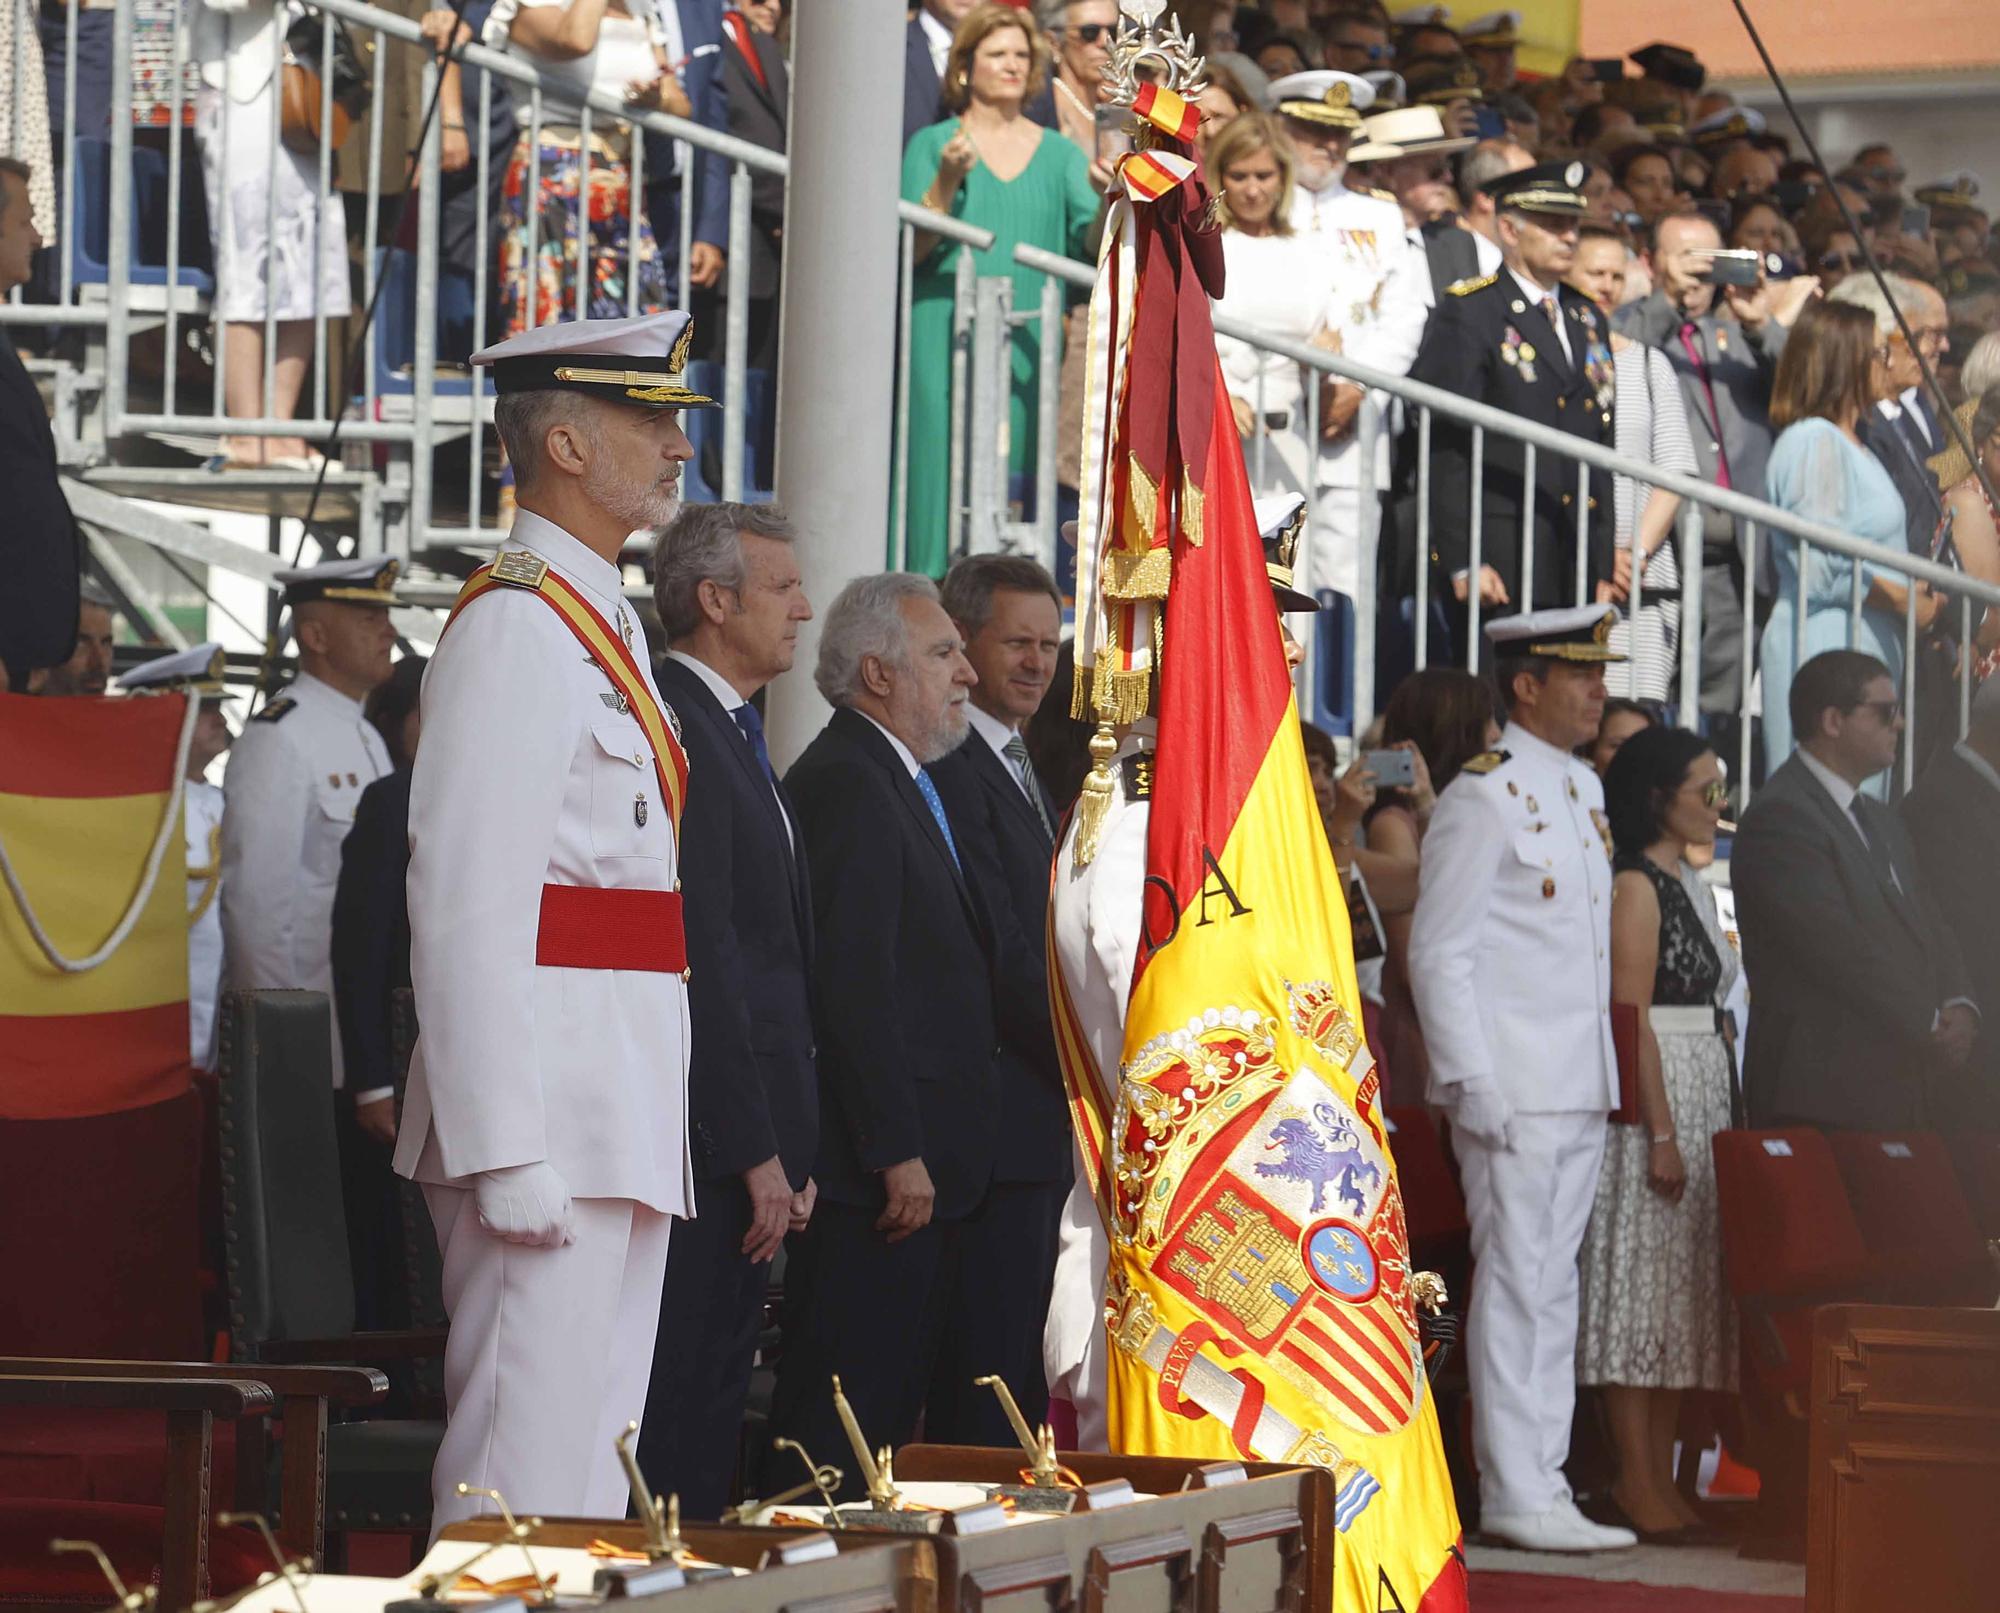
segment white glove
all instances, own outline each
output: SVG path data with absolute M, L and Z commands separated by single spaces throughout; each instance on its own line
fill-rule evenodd
M 1492 1084 L 1459 1085 L 1450 1113 L 1453 1128 L 1492 1147 L 1504 1151 L 1512 1147 L 1513 1107 Z
M 558 1247 L 574 1241 L 571 1199 L 566 1185 L 555 1169 L 543 1161 L 479 1173 L 473 1178 L 479 1225 L 504 1241 L 535 1247 Z

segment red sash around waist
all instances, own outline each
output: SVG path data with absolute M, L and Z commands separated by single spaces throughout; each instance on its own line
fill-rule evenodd
M 539 966 L 655 972 L 687 975 L 681 894 L 677 891 L 592 887 L 544 884 L 535 961 Z

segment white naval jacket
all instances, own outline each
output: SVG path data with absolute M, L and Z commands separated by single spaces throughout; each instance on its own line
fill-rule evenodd
M 1613 880 L 1601 782 L 1587 764 L 1509 723 L 1499 745 L 1506 759 L 1486 770 L 1471 764 L 1444 790 L 1423 840 L 1418 901 L 1409 946 L 1409 973 L 1431 1064 L 1430 1100 L 1451 1108 L 1457 1085 L 1491 1083 L 1517 1113 L 1611 1111 L 1619 1090 L 1610 1026 L 1609 921 Z
M 332 999 L 331 916 L 343 845 L 366 785 L 392 770 L 388 749 L 357 701 L 303 672 L 249 721 L 232 747 L 225 774 L 220 903 L 229 982 L 235 989 L 290 988 L 318 991 Z M 332 1024 L 332 1085 L 339 1090 L 345 1081 L 337 1019 Z M 354 1094 L 357 1101 L 384 1093 Z
M 1157 723 L 1142 718 L 1120 744 L 1114 763 L 1114 793 L 1100 831 L 1098 854 L 1081 871 L 1074 866 L 1075 819 L 1056 855 L 1052 927 L 1056 953 L 1075 1013 L 1096 1061 L 1107 1107 L 1116 1101 L 1123 1050 L 1126 1014 L 1140 939 L 1141 902 L 1146 868 L 1149 801 L 1128 799 L 1124 783 L 1124 759 L 1155 747 Z M 1084 1449 L 1105 1448 L 1106 1345 L 1102 1305 L 1110 1245 L 1078 1152 L 1076 1178 L 1064 1207 L 1051 1301 L 1044 1332 L 1044 1369 L 1050 1392 L 1075 1406 Z
M 484 1171 L 545 1160 L 578 1198 L 631 1199 L 661 1213 L 692 1215 L 695 1203 L 685 1129 L 689 1034 L 687 986 L 682 976 L 654 971 L 537 966 L 536 947 L 543 884 L 667 891 L 678 889 L 678 845 L 644 731 L 560 615 L 532 591 L 497 586 L 467 606 L 443 635 L 422 684 L 423 734 L 412 785 L 408 894 L 418 1032 L 395 1157 L 396 1171 L 423 1183 L 451 1183 Z M 615 567 L 545 519 L 523 509 L 502 552 L 528 549 L 579 590 L 610 624 L 629 628 L 642 674 L 653 685 L 644 642 Z
M 189 934 L 189 1011 L 191 1058 L 195 1065 L 210 1072 L 216 1068 L 216 1034 L 224 961 L 224 949 L 219 888 L 210 896 L 211 888 L 220 877 L 220 830 L 224 812 L 224 797 L 221 788 L 202 780 L 189 780 L 185 786 L 184 817 L 186 859 L 188 871 L 187 900 L 190 915 L 201 909 L 199 918 L 191 918 Z

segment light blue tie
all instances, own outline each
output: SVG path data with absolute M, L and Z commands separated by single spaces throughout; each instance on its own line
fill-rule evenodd
M 925 768 L 919 767 L 915 775 L 915 782 L 942 834 L 955 865 L 960 867 L 954 839 L 944 806 L 932 780 Z

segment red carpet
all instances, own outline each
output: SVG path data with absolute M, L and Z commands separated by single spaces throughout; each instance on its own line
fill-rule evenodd
M 1602 1613 L 1796 1613 L 1804 1607 L 1803 1598 L 1749 1594 L 1684 1587 L 1665 1587 L 1629 1582 L 1608 1582 L 1524 1573 L 1477 1571 L 1471 1577 L 1471 1613 Z

